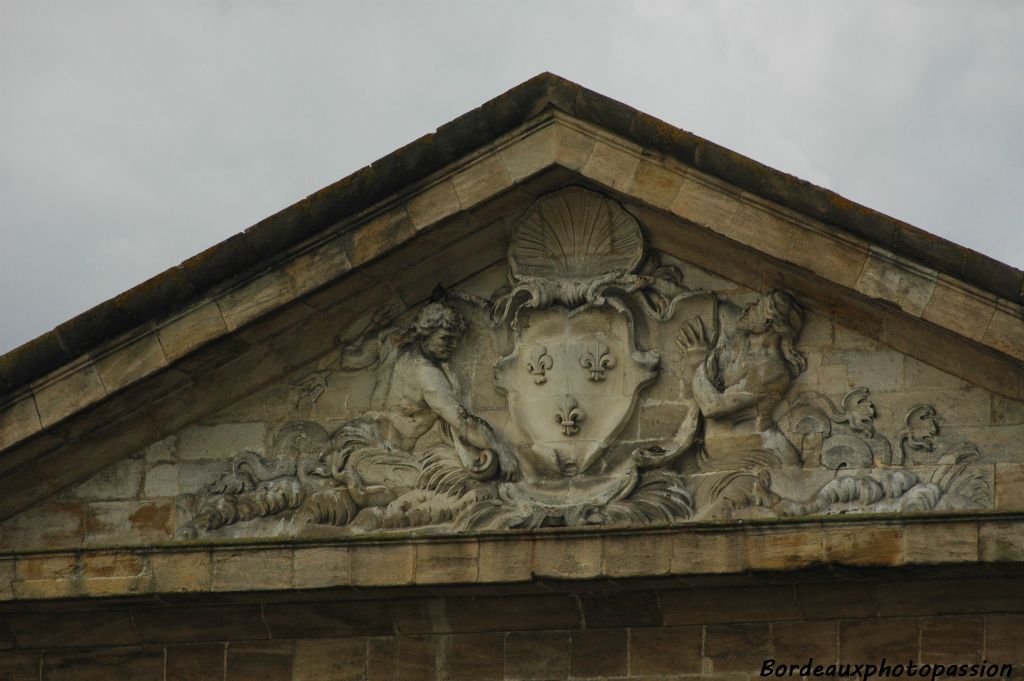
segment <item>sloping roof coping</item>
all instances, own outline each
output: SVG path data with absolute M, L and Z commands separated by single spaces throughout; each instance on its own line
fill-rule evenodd
M 821 221 L 1015 303 L 1024 303 L 1024 272 L 989 257 L 847 199 L 831 191 L 769 167 L 546 71 L 352 174 L 324 188 L 197 255 L 104 302 L 0 357 L 0 398 L 83 355 L 105 341 L 167 315 L 267 259 L 438 170 L 551 108 L 607 129 L 646 148 L 663 153 L 747 191 Z

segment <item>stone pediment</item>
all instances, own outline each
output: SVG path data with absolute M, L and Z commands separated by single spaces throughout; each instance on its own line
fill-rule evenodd
M 978 272 L 976 255 L 913 231 L 677 131 L 601 119 L 590 94 L 578 94 L 569 108 L 553 97 L 518 121 L 404 185 L 382 179 L 389 192 L 341 216 L 315 194 L 269 228 L 247 231 L 245 241 L 263 250 L 207 289 L 12 390 L 0 421 L 3 546 L 7 550 L 349 537 L 477 534 L 546 528 L 656 528 L 712 522 L 780 522 L 868 514 L 972 514 L 1017 510 L 1024 473 L 1016 445 L 1024 428 L 1019 280 L 1008 267 Z M 375 175 L 403 174 L 401 151 L 374 166 Z

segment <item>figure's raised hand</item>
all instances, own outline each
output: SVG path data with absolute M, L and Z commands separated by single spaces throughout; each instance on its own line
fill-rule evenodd
M 299 400 L 308 399 L 313 405 L 326 390 L 327 386 L 327 378 L 330 372 L 326 371 L 315 371 L 293 382 L 292 385 L 300 389 Z
M 709 347 L 709 343 L 707 331 L 703 321 L 701 317 L 695 317 L 683 323 L 680 328 L 680 331 L 676 338 L 676 343 L 684 353 L 689 354 L 693 353 L 706 354 Z

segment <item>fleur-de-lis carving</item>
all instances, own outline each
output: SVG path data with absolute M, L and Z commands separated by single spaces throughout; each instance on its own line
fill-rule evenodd
M 583 422 L 586 418 L 586 413 L 579 405 L 578 401 L 572 395 L 565 395 L 563 406 L 559 407 L 555 414 L 555 420 L 560 425 L 563 435 L 568 436 L 573 436 L 579 433 L 580 429 L 579 424 Z
M 580 366 L 584 369 L 589 371 L 589 380 L 595 382 L 600 382 L 605 380 L 606 376 L 606 371 L 614 367 L 616 363 L 615 358 L 610 354 L 610 350 L 607 345 L 599 341 L 595 341 L 587 346 L 579 358 Z
M 529 352 L 526 367 L 528 371 L 532 376 L 535 384 L 542 384 L 546 382 L 546 372 L 550 370 L 553 366 L 553 359 L 547 352 L 546 346 L 542 345 L 534 345 Z

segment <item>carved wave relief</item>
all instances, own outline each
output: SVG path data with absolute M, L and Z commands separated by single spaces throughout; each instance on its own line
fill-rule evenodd
M 571 188 L 540 198 L 513 230 L 507 285 L 485 299 L 457 291 L 442 292 L 404 324 L 394 324 L 386 310 L 374 315 L 358 338 L 347 340 L 294 384 L 298 404 L 316 402 L 338 372 L 369 372 L 374 385 L 371 409 L 338 425 L 298 418 L 281 426 L 268 452 L 242 451 L 202 491 L 180 497 L 179 537 L 247 529 L 255 533 L 422 531 L 452 532 L 581 525 L 662 525 L 695 521 L 855 513 L 968 511 L 992 507 L 992 481 L 974 462 L 978 449 L 967 442 L 950 447 L 938 444 L 939 414 L 930 404 L 912 407 L 896 433 L 877 432 L 875 406 L 867 386 L 853 389 L 837 404 L 820 392 L 791 390 L 808 365 L 799 343 L 806 316 L 801 304 L 786 291 L 769 291 L 742 305 L 711 292 L 685 286 L 681 272 L 645 247 L 639 223 L 615 201 L 581 188 Z M 494 362 L 495 385 L 507 405 L 506 427 L 471 412 L 454 357 L 468 327 L 467 316 L 478 321 L 480 333 L 503 333 L 512 346 Z M 642 398 L 654 385 L 680 384 L 666 436 L 653 442 L 634 433 Z M 644 346 L 654 336 L 675 338 L 674 350 Z

